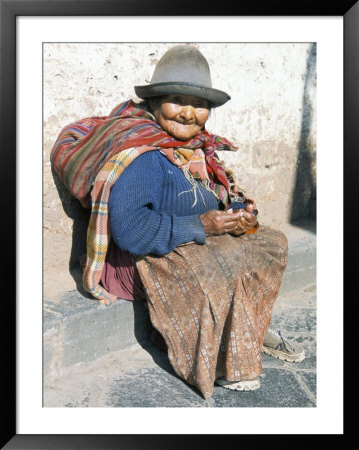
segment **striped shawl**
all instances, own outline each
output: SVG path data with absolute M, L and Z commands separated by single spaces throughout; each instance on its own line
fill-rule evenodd
M 83 276 L 83 287 L 96 298 L 107 304 L 117 299 L 99 284 L 110 238 L 108 215 L 108 201 L 111 188 L 126 167 L 138 156 L 148 151 L 159 150 L 182 169 L 187 170 L 196 178 L 206 181 L 226 207 L 230 204 L 232 196 L 239 192 L 234 184 L 233 173 L 224 167 L 217 158 L 216 152 L 220 150 L 236 151 L 236 147 L 224 138 L 209 133 L 205 130 L 187 142 L 178 141 L 163 131 L 152 115 L 129 100 L 117 106 L 109 116 L 100 116 L 82 119 L 65 127 L 61 132 L 53 147 L 50 157 L 52 166 L 69 192 L 78 199 L 85 208 L 92 208 L 87 235 L 87 258 Z

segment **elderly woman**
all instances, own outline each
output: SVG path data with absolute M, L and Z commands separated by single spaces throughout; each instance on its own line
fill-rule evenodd
M 188 383 L 198 388 L 205 398 L 212 396 L 215 383 L 229 389 L 250 390 L 259 388 L 262 369 L 261 351 L 289 361 L 301 361 L 305 352 L 291 345 L 280 332 L 268 329 L 273 308 L 287 261 L 287 239 L 281 232 L 258 224 L 256 203 L 234 184 L 233 173 L 224 167 L 217 155 L 218 150 L 237 150 L 228 140 L 210 133 L 205 128 L 211 109 L 221 106 L 230 99 L 229 95 L 212 87 L 208 62 L 194 46 L 178 44 L 165 53 L 156 66 L 150 85 L 134 87 L 136 94 L 145 101 L 137 104 L 130 100 L 118 105 L 109 116 L 84 119 L 65 128 L 60 135 L 51 152 L 52 165 L 65 185 L 91 212 L 87 238 L 87 252 L 83 281 L 86 290 L 106 304 L 119 298 L 130 300 L 146 299 L 152 323 L 157 333 L 157 342 L 162 341 L 175 372 Z

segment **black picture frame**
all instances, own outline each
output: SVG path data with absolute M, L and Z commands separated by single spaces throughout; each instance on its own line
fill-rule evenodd
M 344 20 L 344 189 L 343 207 L 339 211 L 354 211 L 357 202 L 351 194 L 355 189 L 358 169 L 359 97 L 359 3 L 354 0 L 345 0 L 334 2 L 308 0 L 296 2 L 269 0 L 212 2 L 183 0 L 178 6 L 177 14 L 174 13 L 174 4 L 166 0 L 75 0 L 0 0 L 0 49 L 1 53 L 0 130 L 0 165 L 3 174 L 0 179 L 4 213 L 1 222 L 1 230 L 3 258 L 2 325 L 1 371 L 3 376 L 1 392 L 1 405 L 3 410 L 1 428 L 1 448 L 12 449 L 70 449 L 74 448 L 87 449 L 172 449 L 195 448 L 204 445 L 208 448 L 221 448 L 225 445 L 242 445 L 247 442 L 263 441 L 277 436 L 251 435 L 168 435 L 165 431 L 160 435 L 19 435 L 16 431 L 16 294 L 17 289 L 16 268 L 16 236 L 17 220 L 16 197 L 16 16 L 164 16 L 168 15 L 217 16 L 342 16 Z M 354 252 L 357 233 L 353 220 L 344 215 L 345 236 L 352 236 L 350 244 L 344 245 L 344 255 L 349 260 Z M 344 272 L 344 285 L 348 293 L 351 280 L 355 279 L 355 264 L 350 264 Z M 354 322 L 356 316 L 347 310 L 345 316 L 350 335 L 356 328 Z M 352 423 L 349 419 L 344 430 L 350 432 Z M 295 442 L 299 444 L 306 435 L 298 435 Z

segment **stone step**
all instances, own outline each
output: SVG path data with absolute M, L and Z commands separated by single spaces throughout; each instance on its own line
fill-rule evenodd
M 291 343 L 300 345 L 305 352 L 305 359 L 299 363 L 290 363 L 262 353 L 263 372 L 261 376 L 261 386 L 259 390 L 235 395 L 234 392 L 215 385 L 212 397 L 206 401 L 197 389 L 184 382 L 174 371 L 166 353 L 153 345 L 149 338 L 145 341 L 108 354 L 91 363 L 80 363 L 73 366 L 59 378 L 51 380 L 43 385 L 43 407 L 149 407 L 153 408 L 174 407 L 218 407 L 222 408 L 235 407 L 239 408 L 252 407 L 316 407 L 316 330 L 316 284 L 312 285 L 283 294 L 278 299 L 274 308 L 271 326 L 280 328 Z
M 151 326 L 147 311 L 142 303 L 120 300 L 108 306 L 103 305 L 77 290 L 73 290 L 60 293 L 56 301 L 44 299 L 43 310 L 43 366 L 45 378 L 59 377 L 64 372 L 76 364 L 94 361 L 112 352 L 124 349 L 139 342 L 145 341 L 148 336 Z M 284 295 L 301 287 L 307 286 L 316 282 L 316 240 L 314 223 L 303 223 L 298 226 L 289 225 L 281 228 L 288 237 L 289 250 L 288 265 L 284 276 L 279 295 Z M 77 276 L 81 276 L 79 268 Z

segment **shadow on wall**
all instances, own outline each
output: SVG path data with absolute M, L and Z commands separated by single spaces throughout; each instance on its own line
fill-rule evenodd
M 79 262 L 81 256 L 86 254 L 86 244 L 87 230 L 90 217 L 90 210 L 85 209 L 78 200 L 69 193 L 62 183 L 59 177 L 52 168 L 52 173 L 55 185 L 65 213 L 73 221 L 72 228 L 72 240 L 71 251 L 69 261 L 69 270 L 76 284 L 78 291 L 88 298 L 93 298 L 83 289 L 82 282 L 82 273 Z
M 316 180 L 313 171 L 313 166 L 315 162 L 315 147 L 316 143 L 312 141 L 311 132 L 313 121 L 313 107 L 310 100 L 309 93 L 310 85 L 315 82 L 316 68 L 316 43 L 312 43 L 308 55 L 306 69 L 306 74 L 304 82 L 302 108 L 302 116 L 300 136 L 298 147 L 298 154 L 296 179 L 292 195 L 292 205 L 290 217 L 290 222 L 292 223 L 305 218 L 316 220 Z

